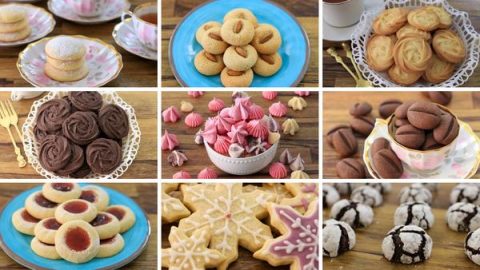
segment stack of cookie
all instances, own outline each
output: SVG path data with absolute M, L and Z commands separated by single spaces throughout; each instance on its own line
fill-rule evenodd
M 209 76 L 221 74 L 221 81 L 224 86 L 229 87 L 247 87 L 251 85 L 255 74 L 265 77 L 273 76 L 282 67 L 282 59 L 278 51 L 282 43 L 282 41 L 279 31 L 273 26 L 269 24 L 258 24 L 257 19 L 250 10 L 240 8 L 232 10 L 225 15 L 223 25 L 217 22 L 211 21 L 204 24 L 197 30 L 196 35 L 197 40 L 204 50 L 200 51 L 195 58 L 194 63 L 196 68 L 201 74 Z
M 31 31 L 26 12 L 22 8 L 17 5 L 7 5 L 0 7 L 0 42 L 13 42 L 25 39 L 30 35 Z
M 61 82 L 68 82 L 77 81 L 87 76 L 89 71 L 85 61 L 86 50 L 85 46 L 81 40 L 77 38 L 66 36 L 59 36 L 52 39 L 46 44 L 45 51 L 47 57 L 45 67 L 45 72 L 47 76 L 54 80 Z

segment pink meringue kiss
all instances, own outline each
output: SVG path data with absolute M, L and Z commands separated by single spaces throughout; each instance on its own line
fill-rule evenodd
M 201 134 L 203 138 L 203 140 L 210 144 L 214 144 L 216 142 L 218 133 L 217 134 L 217 129 L 215 125 L 216 124 L 206 124 L 205 127 L 205 129 Z
M 240 102 L 231 107 L 231 108 L 229 112 L 230 116 L 234 121 L 247 120 L 249 119 L 249 107 L 246 105 Z
M 230 131 L 232 125 L 235 121 L 229 117 L 223 117 L 219 115 L 215 118 L 215 122 L 218 133 L 222 135 L 227 134 L 228 131 Z
M 177 146 L 179 145 L 179 142 L 176 135 L 174 134 L 170 134 L 166 129 L 161 139 L 161 146 L 162 150 L 172 150 Z
M 202 116 L 198 113 L 194 112 L 192 112 L 188 114 L 185 119 L 185 124 L 189 127 L 194 128 L 200 126 L 203 122 L 204 121 Z
M 239 127 L 235 126 L 231 126 L 231 131 L 227 133 L 227 134 L 231 141 L 231 143 L 238 143 L 241 145 L 245 145 L 246 143 L 246 136 L 248 136 L 248 132 L 247 131 L 244 127 L 240 126 Z
M 228 150 L 231 144 L 230 140 L 228 137 L 224 136 L 218 136 L 216 141 L 213 146 L 214 150 L 218 153 L 225 155 L 229 154 L 228 153 Z
M 197 176 L 198 179 L 214 179 L 218 178 L 218 176 L 216 172 L 212 169 L 207 167 L 199 172 Z
M 287 177 L 288 173 L 287 169 L 285 165 L 279 162 L 275 162 L 277 163 L 274 163 L 270 166 L 269 171 L 270 176 L 276 179 L 282 179 Z
M 275 91 L 262 91 L 262 95 L 264 99 L 270 100 L 270 101 L 275 99 L 277 96 L 277 92 Z
M 215 97 L 208 103 L 208 107 L 209 111 L 213 112 L 217 112 L 222 110 L 225 106 L 225 105 L 224 101 Z
M 176 173 L 171 177 L 174 179 L 191 179 L 191 175 L 187 172 L 182 170 L 183 171 L 180 171 Z
M 269 108 L 269 110 L 270 114 L 276 117 L 282 117 L 286 115 L 288 109 L 287 106 L 280 101 L 279 102 L 273 103 Z
M 203 96 L 204 92 L 202 91 L 188 91 L 188 95 L 194 98 L 197 98 Z
M 174 123 L 178 121 L 181 117 L 180 118 L 180 113 L 178 109 L 174 106 L 170 106 L 162 112 L 163 119 L 165 123 L 170 123 L 168 122 Z
M 252 137 L 261 138 L 262 140 L 266 140 L 268 136 L 269 131 L 267 126 L 265 122 L 261 120 L 251 120 L 251 121 L 247 123 L 247 128 L 248 134 L 254 136 Z
M 256 104 L 252 104 L 249 109 L 249 119 L 262 119 L 264 115 L 264 112 L 262 107 Z
M 251 101 L 251 97 L 247 96 L 248 97 L 244 97 L 236 98 L 234 102 L 235 102 L 235 106 L 237 104 L 241 104 L 245 106 L 249 107 L 254 103 Z
M 310 91 L 294 91 L 295 94 L 302 97 L 305 97 L 310 95 Z

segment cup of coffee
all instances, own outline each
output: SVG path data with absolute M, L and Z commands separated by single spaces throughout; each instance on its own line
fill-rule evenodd
M 84 17 L 95 17 L 101 15 L 105 9 L 105 8 L 107 4 L 108 0 L 68 0 L 67 3 L 77 15 Z
M 121 19 L 124 21 L 130 16 L 133 21 L 133 29 L 138 39 L 146 48 L 157 51 L 158 46 L 157 43 L 158 31 L 157 26 L 158 22 L 157 15 L 157 4 L 153 2 L 140 5 L 135 8 L 133 12 L 131 11 L 124 12 Z
M 323 15 L 325 22 L 332 26 L 337 27 L 345 27 L 350 26 L 358 22 L 364 10 L 364 5 L 362 0 L 323 0 Z

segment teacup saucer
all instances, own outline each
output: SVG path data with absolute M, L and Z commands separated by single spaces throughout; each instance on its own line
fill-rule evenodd
M 31 27 L 31 34 L 25 39 L 13 42 L 0 42 L 0 47 L 12 47 L 27 44 L 42 38 L 48 35 L 54 28 L 56 23 L 52 15 L 44 9 L 30 4 L 18 4 L 18 6 L 24 8 L 27 14 L 30 27 Z
M 480 164 L 480 140 L 469 125 L 463 121 L 459 121 L 460 129 L 455 148 L 450 152 L 448 156 L 437 169 L 419 172 L 419 171 L 410 167 L 402 161 L 404 172 L 401 178 L 404 179 L 467 179 L 476 174 Z M 382 137 L 387 138 L 388 131 L 386 125 L 376 125 L 374 129 L 366 140 L 364 146 L 363 159 L 371 176 L 377 179 L 381 178 L 375 171 L 372 163 L 371 146 L 375 139 Z
M 110 0 L 110 3 L 106 6 L 104 11 L 101 15 L 94 17 L 83 17 L 78 15 L 70 8 L 68 4 L 69 0 L 48 0 L 48 9 L 57 16 L 67 20 L 75 22 L 81 24 L 97 24 L 107 22 L 116 19 L 120 17 L 124 11 L 128 11 L 131 5 L 128 0 Z
M 133 22 L 130 18 L 116 25 L 114 29 L 112 34 L 114 39 L 116 43 L 124 49 L 131 53 L 143 58 L 156 61 L 158 60 L 158 55 L 157 51 L 150 50 L 141 44 L 136 35 L 133 28 Z
M 36 87 L 100 87 L 115 79 L 119 74 L 123 66 L 122 57 L 113 46 L 98 39 L 77 35 L 76 37 L 84 40 L 87 51 L 85 58 L 89 70 L 89 74 L 81 80 L 74 82 L 60 82 L 53 80 L 46 75 L 44 71 L 44 67 L 46 60 L 45 48 L 46 44 L 52 37 L 46 38 L 31 44 L 24 49 L 19 55 L 17 63 L 17 68 L 24 79 Z

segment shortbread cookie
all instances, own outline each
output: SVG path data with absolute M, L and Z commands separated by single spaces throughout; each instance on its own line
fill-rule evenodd
M 103 211 L 108 207 L 109 203 L 109 196 L 107 192 L 102 188 L 98 186 L 92 185 L 88 185 L 83 187 L 82 186 L 82 191 L 80 196 L 80 200 L 81 199 L 85 200 L 95 205 L 98 211 Z
M 69 82 L 78 81 L 84 78 L 88 75 L 89 71 L 89 70 L 86 64 L 84 62 L 81 68 L 74 70 L 64 70 L 58 69 L 54 67 L 51 64 L 47 62 L 44 67 L 45 74 L 52 79 L 61 82 Z
M 432 51 L 429 43 L 425 39 L 418 37 L 407 37 L 397 41 L 395 44 L 393 53 L 396 65 L 404 72 L 422 72 L 427 69 L 432 56 Z
M 281 36 L 278 30 L 273 25 L 267 24 L 260 24 L 255 30 L 255 34 L 253 39 L 251 43 L 253 47 L 257 50 L 259 54 L 265 54 L 270 55 L 276 53 L 281 46 L 282 42 Z
M 162 209 L 161 214 L 162 218 L 162 222 L 171 223 L 177 221 L 190 215 L 190 212 L 180 200 L 169 195 L 173 191 L 178 190 L 179 183 L 168 183 L 166 184 L 162 184 L 162 190 L 161 199 Z
M 5 42 L 13 42 L 22 40 L 26 38 L 31 34 L 31 30 L 30 27 L 28 27 L 21 30 L 21 31 L 9 33 L 0 33 L 0 41 Z
M 367 62 L 370 67 L 371 68 L 376 71 L 384 71 L 391 67 L 394 64 L 393 51 L 395 44 L 393 40 L 390 36 L 374 35 L 369 40 L 367 43 L 366 55 L 367 57 Z
M 250 69 L 254 66 L 257 61 L 258 57 L 257 51 L 250 44 L 245 46 L 232 46 L 227 49 L 223 57 L 223 61 L 226 67 L 231 70 L 238 71 L 245 71 Z
M 440 21 L 440 23 L 438 27 L 439 28 L 445 29 L 450 27 L 452 24 L 452 16 L 442 7 L 432 6 L 428 6 L 424 8 L 431 11 L 433 11 L 437 15 Z
M 440 30 L 435 32 L 432 43 L 432 46 L 438 57 L 442 60 L 452 63 L 456 64 L 461 63 L 464 59 L 466 55 L 465 45 L 461 38 L 457 34 L 451 30 Z
M 222 263 L 226 258 L 218 250 L 207 248 L 212 239 L 212 232 L 208 227 L 196 228 L 192 233 L 190 237 L 183 231 L 175 227 L 171 227 L 168 239 L 170 243 L 171 247 L 166 249 L 162 249 L 162 257 L 161 262 L 162 266 L 172 270 L 181 269 L 189 269 L 204 270 L 208 268 L 215 268 L 220 269 Z
M 85 45 L 82 40 L 74 37 L 66 36 L 58 36 L 48 41 L 45 47 L 45 53 L 50 57 L 59 60 L 69 61 L 82 59 L 86 53 L 86 49 Z
M 74 199 L 78 199 L 81 194 L 81 189 L 79 185 L 75 183 L 47 183 L 43 185 L 42 190 L 43 196 L 49 200 L 56 203 L 62 203 L 69 200 Z
M 84 64 L 84 60 L 80 59 L 81 60 L 75 60 L 67 61 L 55 59 L 48 56 L 47 57 L 47 62 L 54 68 L 65 71 L 70 71 L 77 70 L 82 68 Z
M 412 85 L 417 82 L 420 78 L 422 76 L 423 72 L 405 72 L 402 70 L 396 65 L 394 65 L 388 70 L 388 74 L 391 80 L 400 85 L 404 86 L 408 86 Z
M 223 62 L 223 55 L 214 55 L 209 53 L 204 50 L 201 50 L 196 56 L 194 60 L 194 64 L 197 71 L 204 75 L 209 76 L 217 75 L 221 73 L 221 72 L 225 67 L 224 63 Z
M 55 217 L 59 222 L 63 224 L 69 221 L 76 220 L 83 220 L 89 222 L 93 220 L 97 215 L 97 209 L 94 205 L 87 201 L 79 199 L 74 199 L 65 202 L 58 206 L 55 212 Z
M 222 25 L 221 23 L 213 21 L 210 21 L 205 23 L 201 26 L 200 26 L 196 32 L 196 35 L 195 35 L 197 42 L 201 44 L 201 40 L 206 31 L 212 28 L 216 27 L 220 28 Z
M 236 46 L 244 46 L 248 44 L 252 41 L 255 34 L 255 30 L 253 24 L 247 20 L 241 19 L 230 19 L 223 24 L 221 28 L 221 36 L 224 41 L 231 45 Z
M 403 8 L 392 8 L 385 10 L 377 16 L 372 25 L 374 33 L 380 35 L 389 35 L 394 33 L 406 24 L 407 20 L 407 16 L 410 10 Z
M 308 209 L 308 205 L 313 201 L 318 199 L 319 193 L 319 189 L 317 184 L 313 183 L 285 183 L 285 187 L 293 194 L 293 198 L 286 198 L 279 203 L 283 205 L 288 205 L 294 208 L 301 213 L 305 213 Z
M 264 55 L 260 54 L 258 57 L 257 61 L 253 68 L 253 70 L 256 74 L 261 76 L 268 77 L 273 75 L 279 71 L 282 66 L 282 58 L 279 53 L 275 53 L 271 55 Z
M 192 186 L 184 185 L 180 186 L 184 197 L 184 204 L 188 206 L 194 213 L 190 216 L 181 220 L 179 224 L 179 230 L 191 236 L 199 228 L 205 227 L 211 230 L 212 236 L 210 247 L 219 251 L 225 256 L 225 260 L 216 268 L 220 270 L 226 270 L 229 264 L 237 259 L 238 255 L 238 244 L 252 252 L 256 251 L 262 247 L 265 241 L 272 238 L 270 227 L 259 221 L 267 216 L 267 209 L 263 206 L 268 201 L 274 201 L 274 196 L 270 193 L 258 190 L 246 193 L 242 191 L 242 184 L 217 183 L 213 190 L 211 186 L 201 184 Z
M 97 231 L 88 223 L 82 220 L 77 220 L 73 221 L 70 221 L 62 225 L 59 229 L 55 237 L 55 247 L 59 255 L 66 260 L 73 263 L 82 263 L 87 262 L 94 258 L 99 251 L 100 245 L 100 240 Z
M 275 197 L 274 203 L 280 204 L 283 199 L 288 198 L 292 198 L 292 194 L 286 188 L 284 184 L 276 183 L 263 183 L 262 186 L 250 185 L 243 186 L 243 191 L 246 192 L 252 192 L 256 190 L 266 191 L 267 192 L 272 193 Z
M 32 240 L 30 245 L 33 252 L 39 256 L 45 258 L 53 260 L 57 260 L 62 259 L 56 250 L 55 245 L 47 244 L 42 242 L 36 237 L 35 236 Z
M 396 33 L 396 37 L 399 39 L 401 39 L 407 37 L 419 37 L 423 38 L 428 41 L 431 39 L 431 34 L 428 32 L 421 30 L 420 30 L 413 26 L 409 24 L 406 24 L 406 25 L 399 29 Z
M 25 207 L 29 214 L 34 217 L 38 219 L 42 219 L 54 216 L 56 208 L 57 208 L 58 204 L 48 200 L 43 196 L 41 191 L 37 191 L 28 196 L 25 202 Z
M 424 8 L 419 8 L 412 11 L 408 14 L 408 23 L 418 29 L 429 32 L 434 30 L 438 28 L 440 24 L 440 19 L 435 12 L 430 9 L 423 7 Z
M 59 222 L 53 217 L 49 218 L 47 218 L 42 220 L 35 226 L 34 231 L 35 235 L 38 239 L 40 241 L 45 244 L 54 245 L 55 241 L 55 235 L 58 230 L 62 224 Z
M 221 73 L 221 81 L 224 87 L 249 87 L 251 84 L 253 80 L 254 74 L 253 76 L 253 71 L 250 69 L 246 71 L 237 71 L 231 70 L 226 67 Z
M 136 220 L 136 219 L 135 215 L 131 209 L 125 206 L 121 205 L 111 205 L 104 211 L 113 215 L 119 220 L 120 224 L 120 233 L 126 232 L 128 230 L 135 224 Z
M 21 208 L 14 212 L 12 216 L 12 223 L 17 231 L 18 231 L 24 234 L 31 235 L 35 235 L 34 230 L 34 229 L 36 225 L 40 220 L 36 218 L 29 214 L 27 210 L 25 208 Z
M 445 81 L 450 78 L 453 74 L 455 70 L 455 65 L 451 63 L 441 60 L 434 54 L 432 58 L 431 62 L 429 66 L 423 75 L 423 79 L 428 82 L 436 84 Z
M 271 266 L 290 265 L 290 270 L 317 269 L 320 260 L 319 255 L 320 238 L 319 231 L 319 205 L 317 200 L 310 202 L 308 210 L 303 216 L 292 208 L 288 206 L 269 203 L 267 208 L 271 219 L 272 226 L 279 230 L 280 234 L 278 238 L 267 240 L 261 249 L 255 252 L 253 256 L 255 258 L 267 261 Z
M 123 250 L 125 243 L 123 238 L 120 234 L 116 234 L 113 238 L 102 240 L 100 240 L 100 248 L 98 253 L 96 257 L 98 258 L 102 258 L 111 257 L 117 254 L 121 251 Z
M 239 8 L 231 10 L 224 16 L 224 22 L 225 22 L 231 19 L 244 19 L 252 23 L 254 27 L 258 27 L 258 24 L 256 16 L 249 10 L 244 8 Z
M 12 33 L 19 32 L 30 26 L 29 25 L 28 20 L 25 18 L 17 22 L 11 23 L 0 23 L 0 33 Z
M 25 11 L 21 6 L 13 4 L 7 4 L 9 5 L 4 5 L 0 6 L 0 23 L 3 24 L 9 24 L 18 22 L 26 18 L 26 16 L 27 16 Z
M 223 54 L 225 51 L 229 46 L 222 38 L 220 34 L 220 27 L 213 27 L 206 31 L 202 37 L 201 36 L 201 41 L 200 43 L 204 49 L 206 51 L 210 53 L 215 55 L 219 54 Z
M 90 223 L 95 229 L 98 233 L 101 240 L 108 239 L 112 238 L 120 232 L 120 223 L 118 219 L 113 215 L 109 213 L 105 212 L 99 212 L 97 215 Z

